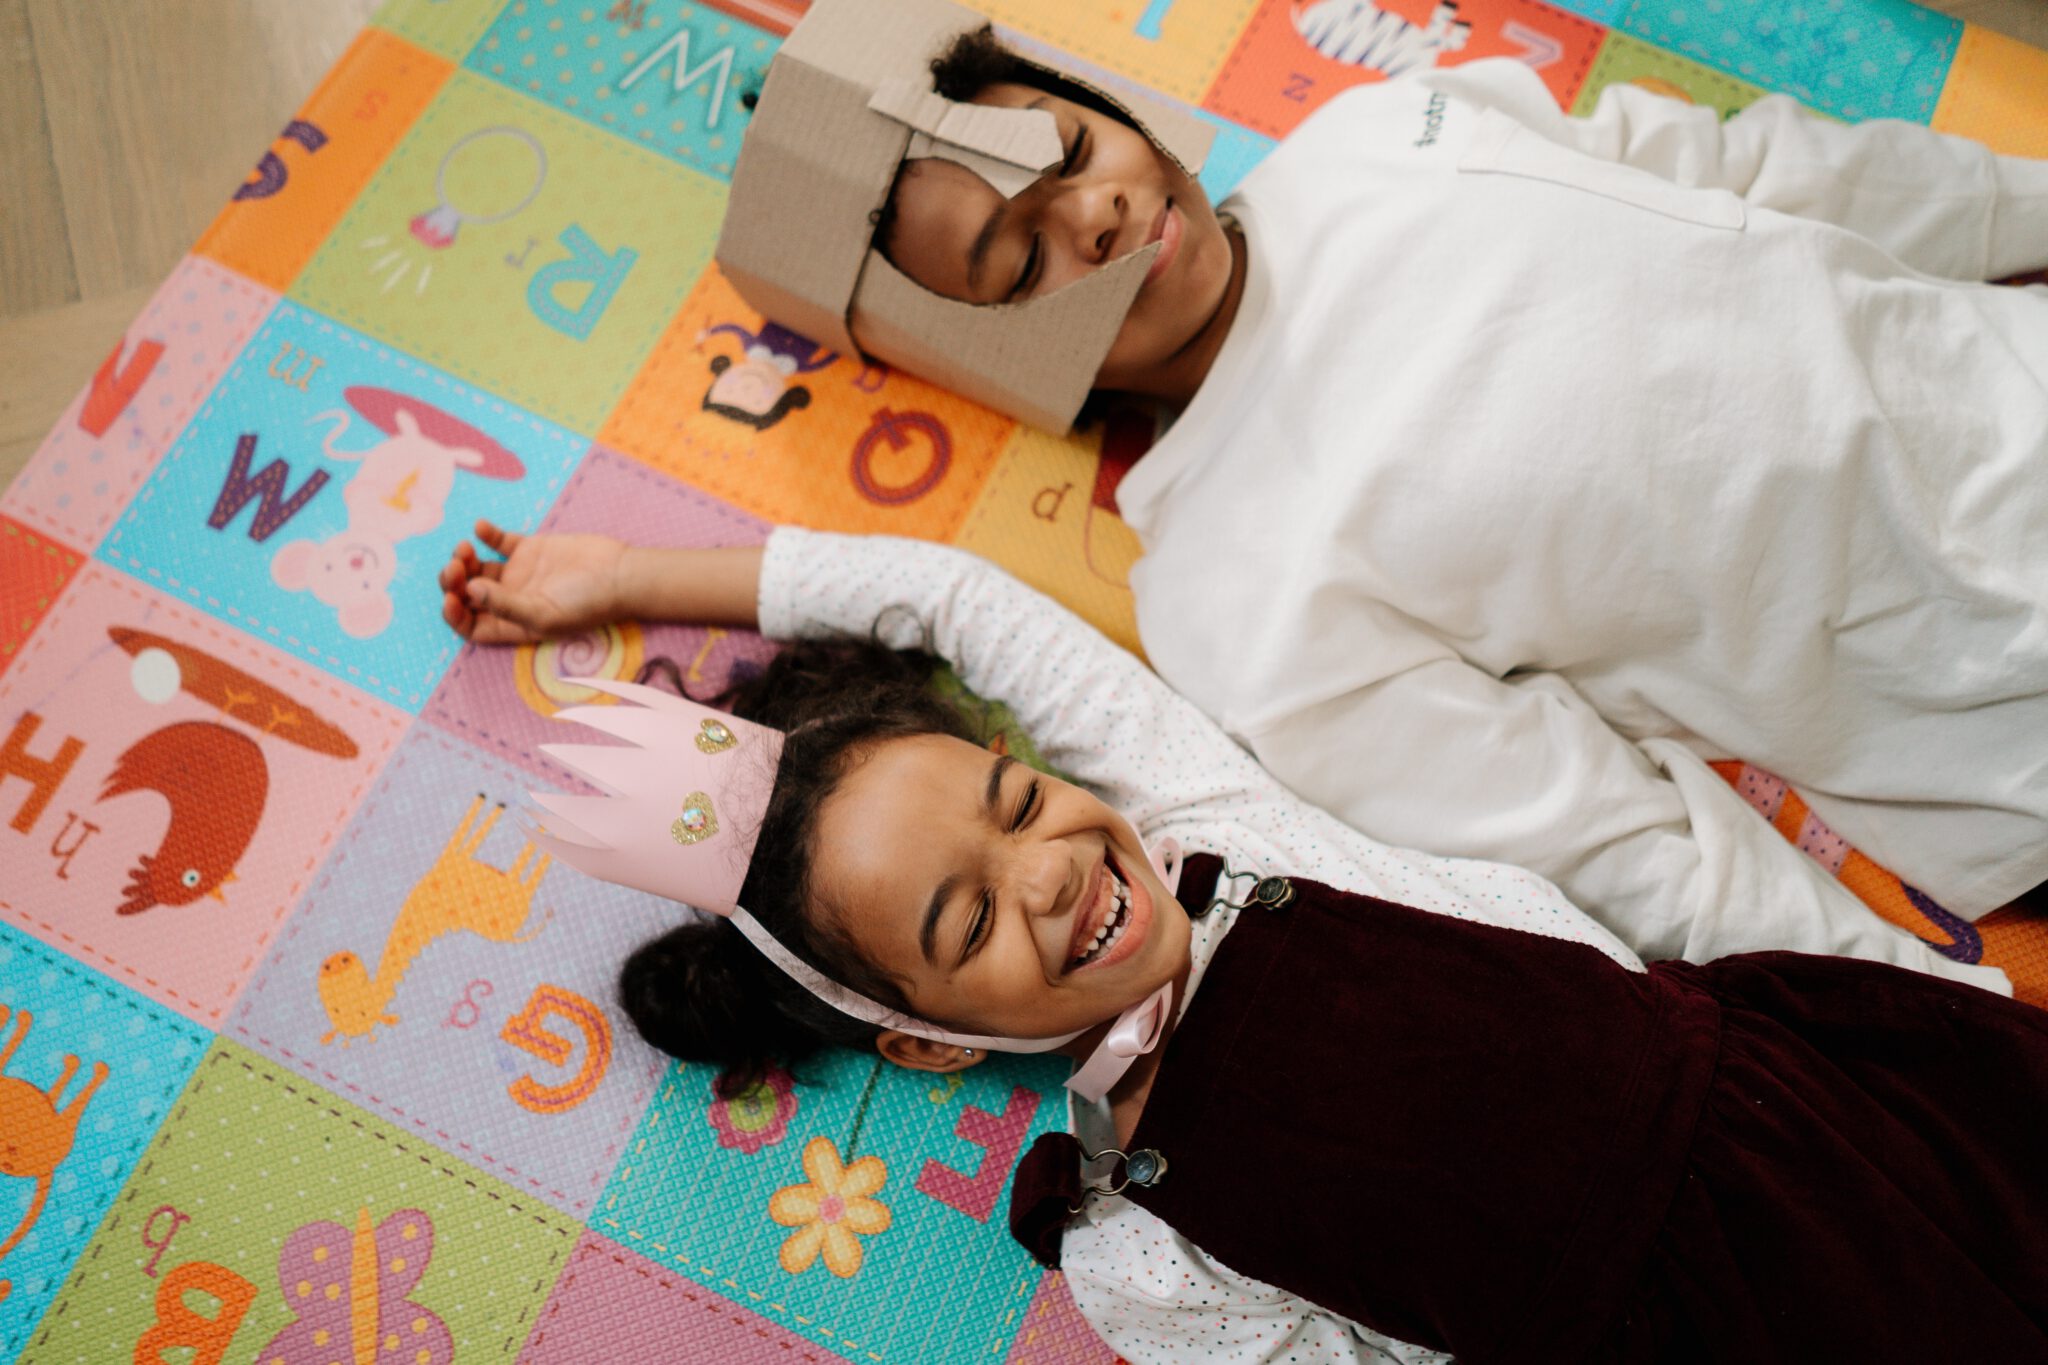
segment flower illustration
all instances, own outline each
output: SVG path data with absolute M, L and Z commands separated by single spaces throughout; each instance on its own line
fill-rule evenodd
M 785 1271 L 796 1275 L 808 1270 L 822 1252 L 828 1271 L 841 1278 L 851 1278 L 860 1269 L 865 1251 L 856 1234 L 870 1236 L 884 1232 L 893 1222 L 889 1208 L 871 1197 L 886 1183 L 887 1167 L 879 1157 L 870 1154 L 844 1165 L 831 1138 L 816 1135 L 803 1148 L 802 1167 L 810 1182 L 781 1188 L 771 1199 L 768 1212 L 776 1223 L 798 1229 L 783 1242 L 778 1258 Z
M 719 1146 L 751 1155 L 782 1141 L 798 1108 L 793 1078 L 779 1067 L 770 1066 L 762 1079 L 730 1099 L 715 1098 L 709 1112 L 710 1123 L 717 1130 Z

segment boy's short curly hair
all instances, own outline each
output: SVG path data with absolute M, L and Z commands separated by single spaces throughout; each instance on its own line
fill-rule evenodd
M 935 92 L 954 102 L 969 101 L 990 85 L 1009 82 L 1030 83 L 1028 76 L 1036 70 L 1021 59 L 996 36 L 992 25 L 985 24 L 977 29 L 959 34 L 931 64 Z

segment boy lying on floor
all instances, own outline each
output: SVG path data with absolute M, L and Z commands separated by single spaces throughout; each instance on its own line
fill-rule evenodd
M 1140 631 L 1152 662 L 1290 785 L 1380 839 L 1535 868 L 1646 957 L 1838 945 L 1861 904 L 1769 831 L 1702 760 L 1735 755 L 1784 776 L 1841 835 L 1958 914 L 1973 919 L 2048 880 L 2048 288 L 1991 288 L 1982 281 L 2048 265 L 2048 168 L 1897 121 L 1841 126 L 1769 97 L 1732 119 L 1627 87 L 1607 91 L 1590 119 L 1566 118 L 1535 74 L 1513 61 L 1479 62 L 1348 91 L 1306 121 L 1214 212 L 1194 180 L 1202 139 L 1182 116 L 1022 59 L 950 4 L 820 0 L 775 60 L 738 167 L 720 258 L 738 288 L 779 323 L 920 373 L 1047 426 L 1063 426 L 1092 385 L 1186 404 L 1117 495 L 1147 550 L 1133 575 Z

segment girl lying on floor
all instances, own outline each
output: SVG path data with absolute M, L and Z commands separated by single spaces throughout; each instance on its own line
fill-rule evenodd
M 749 624 L 794 643 L 720 713 L 647 687 L 599 683 L 626 703 L 569 715 L 630 743 L 551 750 L 612 795 L 540 798 L 552 847 L 580 868 L 713 911 L 640 948 L 621 973 L 625 1008 L 655 1047 L 722 1066 L 729 1087 L 824 1046 L 872 1047 L 902 1066 L 943 1073 L 982 1063 L 990 1051 L 1061 1051 L 1077 1060 L 1070 1136 L 1043 1139 L 1020 1169 L 1011 1226 L 1037 1255 L 1061 1265 L 1084 1315 L 1132 1361 L 1758 1361 L 2048 1359 L 2048 1015 L 1980 989 L 1866 961 L 1775 953 L 1649 966 L 1532 872 L 1384 847 L 1289 794 L 1191 705 L 1073 615 L 971 556 L 939 545 L 777 530 L 762 549 L 631 552 L 604 537 L 512 535 L 480 525 L 501 563 L 461 546 L 442 575 L 445 617 L 473 642 L 514 642 L 624 616 Z M 937 659 L 948 659 L 972 690 L 1005 701 L 1070 783 L 998 755 L 924 686 Z

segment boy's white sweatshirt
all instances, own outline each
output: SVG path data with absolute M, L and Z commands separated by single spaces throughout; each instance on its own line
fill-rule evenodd
M 1701 761 L 1736 756 L 1786 777 L 1839 834 L 1963 917 L 1974 918 L 2048 878 L 2048 290 L 1973 283 L 2048 264 L 2048 163 L 2019 161 L 1900 122 L 1835 125 L 1774 96 L 1723 123 L 1711 111 L 1618 86 L 1585 121 L 1564 117 L 1536 76 L 1514 61 L 1484 61 L 1345 93 L 1292 134 L 1225 205 L 1244 227 L 1251 259 L 1243 303 L 1216 365 L 1186 412 L 1122 483 L 1118 503 L 1147 548 L 1133 576 L 1140 632 L 1155 667 L 1304 796 L 1381 839 L 1537 869 L 1646 958 L 1826 946 L 1858 903 L 1755 816 Z
M 1216 853 L 1231 871 L 1297 876 L 1421 909 L 1588 944 L 1627 969 L 1642 970 L 1638 957 L 1541 877 L 1520 868 L 1393 848 L 1367 837 L 1287 791 L 1186 699 L 1072 613 L 977 557 L 952 548 L 903 539 L 833 535 L 781 528 L 768 538 L 758 593 L 759 627 L 774 638 L 875 632 L 895 647 L 920 646 L 947 658 L 972 691 L 1008 704 L 1045 758 L 1128 818 L 1147 844 L 1171 836 L 1187 850 Z M 1094 1197 L 1065 1233 L 1062 1268 L 1080 1309 L 1117 1352 L 1138 1365 L 1167 1365 L 1195 1359 L 1299 1365 L 1445 1365 L 1443 1355 L 1392 1340 L 1286 1292 L 1232 1271 L 1145 1210 L 1120 1197 Z M 2003 972 L 1952 963 L 1861 909 L 1826 922 L 1833 935 L 1814 948 L 1905 965 L 2009 993 Z M 1195 924 L 1194 967 L 1181 1009 L 1195 1006 L 1205 966 L 1228 930 L 1233 912 L 1220 907 Z M 1091 1151 L 1111 1144 L 1107 1112 L 1076 1104 L 1071 1125 Z M 1177 899 L 1193 908 L 1232 889 L 1181 886 Z

